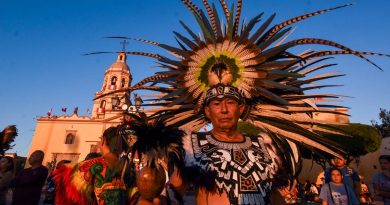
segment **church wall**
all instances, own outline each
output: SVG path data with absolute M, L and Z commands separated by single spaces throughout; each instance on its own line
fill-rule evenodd
M 97 145 L 104 130 L 111 126 L 117 125 L 117 123 L 107 123 L 95 120 L 58 120 L 52 119 L 50 120 L 38 120 L 32 143 L 29 150 L 28 157 L 34 150 L 41 150 L 45 152 L 45 157 L 43 162 L 44 166 L 53 161 L 55 157 L 57 162 L 65 158 L 71 159 L 76 162 L 78 161 L 82 161 L 91 150 L 91 145 Z M 69 133 L 74 134 L 74 142 L 71 144 L 65 144 L 66 138 Z M 69 156 L 72 154 L 73 158 Z
M 46 151 L 50 140 L 51 132 L 52 134 L 54 124 L 52 123 L 43 123 L 38 120 L 35 130 L 27 157 L 29 157 L 33 151 L 37 150 L 41 150 L 45 152 L 45 158 L 47 158 L 47 153 Z M 26 167 L 29 166 L 31 166 L 27 163 L 26 162 Z

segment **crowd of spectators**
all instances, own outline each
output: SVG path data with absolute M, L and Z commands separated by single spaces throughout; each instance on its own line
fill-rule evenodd
M 344 158 L 336 158 L 332 160 L 330 166 L 325 168 L 324 173 L 323 184 L 316 184 L 307 180 L 303 183 L 297 183 L 294 187 L 295 190 L 290 190 L 289 194 L 285 194 L 286 202 L 291 202 L 288 204 L 311 204 L 334 205 L 350 205 L 365 204 L 390 205 L 390 155 L 381 155 L 379 159 L 381 171 L 374 175 L 371 183 L 366 184 L 361 179 L 358 173 L 352 168 L 347 165 L 347 160 Z
M 345 158 L 335 158 L 331 161 L 330 166 L 324 169 L 324 179 L 322 184 L 315 184 L 307 180 L 303 183 L 296 181 L 285 188 L 279 191 L 286 204 L 311 204 L 334 205 L 350 205 L 367 204 L 390 205 L 390 155 L 381 155 L 379 161 L 381 170 L 372 177 L 372 182 L 367 185 L 362 181 L 358 173 L 353 168 L 349 167 Z M 52 175 L 46 167 L 42 165 L 45 153 L 40 150 L 36 150 L 28 158 L 29 167 L 15 173 L 15 162 L 13 158 L 9 156 L 0 155 L 0 205 L 12 204 L 13 205 L 38 205 L 40 201 L 45 205 L 55 205 L 55 184 L 52 179 Z M 12 139 L 17 135 L 17 130 L 15 126 L 9 126 L 1 132 L 2 141 Z M 99 153 L 89 153 L 85 160 L 89 160 L 101 156 Z M 67 160 L 62 160 L 55 165 L 51 171 L 65 163 L 71 163 Z
M 325 169 L 325 177 L 324 184 L 317 185 L 307 180 L 303 183 L 295 182 L 290 188 L 283 190 L 281 195 L 285 197 L 287 204 L 311 204 L 334 205 L 348 205 L 369 204 L 390 205 L 390 156 L 384 155 L 379 157 L 381 171 L 375 174 L 372 181 L 371 186 L 367 186 L 360 178 L 357 172 L 348 166 L 345 159 L 334 159 L 329 167 Z M 37 150 L 30 155 L 27 162 L 32 166 L 21 171 L 15 176 L 14 171 L 14 162 L 12 157 L 6 156 L 1 157 L 0 162 L 0 205 L 7 205 L 7 195 L 12 189 L 12 205 L 37 205 L 42 197 L 42 189 L 44 197 L 43 205 L 55 205 L 55 187 L 47 168 L 42 165 L 44 154 L 41 150 Z M 100 156 L 98 153 L 92 153 L 85 159 L 89 159 Z M 63 160 L 57 163 L 56 167 L 66 163 L 71 163 L 67 160 Z

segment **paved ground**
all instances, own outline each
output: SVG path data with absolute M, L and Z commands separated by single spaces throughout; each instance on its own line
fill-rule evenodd
M 184 204 L 187 205 L 195 205 L 195 193 L 191 193 L 187 194 L 184 198 Z M 10 190 L 7 195 L 7 200 L 6 205 L 11 205 L 12 195 L 12 191 Z M 316 203 L 308 202 L 307 205 L 320 205 L 320 203 Z M 41 201 L 39 205 L 42 205 L 42 202 L 44 198 L 44 194 L 42 194 L 41 199 Z

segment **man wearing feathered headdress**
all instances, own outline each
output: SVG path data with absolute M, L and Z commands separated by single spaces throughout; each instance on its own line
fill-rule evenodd
M 280 143 L 276 144 L 274 140 L 265 133 L 255 136 L 244 133 L 237 130 L 238 121 L 247 107 L 245 99 L 237 88 L 222 83 L 217 79 L 217 84 L 211 86 L 207 93 L 202 110 L 214 128 L 209 132 L 195 132 L 183 138 L 185 154 L 185 167 L 174 163 L 167 184 L 167 192 L 172 194 L 162 199 L 169 199 L 171 204 L 185 203 L 182 199 L 189 185 L 194 185 L 196 189 L 196 204 L 220 204 L 271 204 L 271 192 L 277 187 L 287 186 L 297 172 L 299 161 L 295 144 L 289 144 L 286 140 L 280 139 Z M 161 131 L 153 132 L 151 127 L 141 126 L 142 130 L 147 130 L 153 140 L 137 142 L 138 146 L 153 146 L 154 143 L 161 144 L 162 138 L 169 136 Z M 158 195 L 154 198 L 140 198 L 138 204 L 151 204 L 157 200 L 165 204 Z M 170 135 L 179 141 L 176 145 L 180 145 L 181 134 L 177 131 Z M 164 155 L 165 151 L 156 150 L 154 155 Z M 173 158 L 158 157 L 168 163 Z M 159 182 L 155 181 L 148 188 L 159 186 Z M 146 136 L 139 129 L 135 129 L 139 136 Z M 163 130 L 169 127 L 161 126 L 158 130 Z M 283 150 L 277 146 L 285 145 Z M 175 153 L 183 155 L 179 150 Z
M 142 80 L 131 87 L 105 94 L 142 89 L 162 92 L 162 97 L 155 100 L 154 106 L 161 105 L 150 110 L 152 120 L 164 116 L 166 125 L 180 128 L 191 132 L 184 140 L 187 167 L 193 167 L 190 177 L 185 178 L 186 169 L 178 170 L 181 174 L 170 174 L 170 183 L 178 193 L 184 194 L 189 181 L 196 185 L 197 193 L 197 204 L 259 204 L 263 205 L 271 203 L 271 192 L 282 186 L 290 184 L 300 169 L 298 146 L 316 157 L 333 156 L 340 157 L 345 151 L 341 145 L 325 138 L 321 133 L 346 134 L 327 125 L 337 123 L 333 121 L 321 120 L 312 117 L 317 113 L 329 113 L 345 115 L 332 108 L 343 108 L 342 106 L 326 104 L 317 104 L 316 99 L 338 98 L 340 95 L 306 92 L 336 85 L 321 85 L 315 84 L 322 80 L 342 76 L 334 72 L 311 75 L 336 64 L 324 62 L 332 55 L 352 54 L 380 68 L 364 56 L 367 55 L 390 56 L 376 53 L 356 51 L 332 41 L 316 38 L 304 38 L 287 41 L 287 37 L 291 34 L 291 25 L 298 22 L 348 5 L 317 11 L 290 19 L 270 27 L 275 13 L 259 24 L 264 14 L 258 14 L 248 21 L 241 20 L 242 0 L 238 0 L 229 8 L 225 0 L 219 0 L 220 10 L 206 0 L 202 0 L 204 10 L 190 0 L 181 0 L 194 16 L 201 31 L 199 35 L 184 23 L 179 21 L 190 37 L 174 32 L 178 45 L 176 47 L 147 40 L 123 37 L 112 37 L 138 41 L 162 48 L 174 56 L 169 58 L 160 54 L 127 51 L 126 54 L 140 55 L 157 59 L 160 68 L 166 69 Z M 262 129 L 262 134 L 255 136 L 237 131 L 237 123 L 240 118 Z M 296 52 L 296 48 L 304 45 L 319 45 L 331 47 L 337 50 L 319 50 Z M 213 126 L 213 131 L 204 133 L 196 132 L 210 122 Z
M 211 123 L 213 128 L 210 132 L 202 133 L 192 133 L 190 139 L 190 146 L 186 146 L 186 155 L 187 165 L 199 168 L 197 176 L 192 179 L 198 188 L 196 200 L 198 204 L 270 204 L 271 197 L 271 191 L 287 185 L 289 180 L 293 180 L 293 176 L 297 173 L 299 160 L 297 151 L 295 145 L 284 141 L 285 149 L 280 149 L 273 138 L 264 133 L 255 136 L 238 131 L 237 128 L 238 121 L 243 114 L 247 106 L 244 98 L 237 88 L 220 83 L 213 86 L 208 90 L 204 104 L 204 112 L 207 118 Z M 286 162 L 283 157 L 291 159 Z

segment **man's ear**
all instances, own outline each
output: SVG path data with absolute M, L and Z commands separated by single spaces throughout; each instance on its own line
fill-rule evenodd
M 242 115 L 246 107 L 244 104 L 240 104 L 239 106 L 240 116 Z
M 209 107 L 207 105 L 204 109 L 205 114 L 208 119 L 210 119 L 209 115 L 210 115 Z

